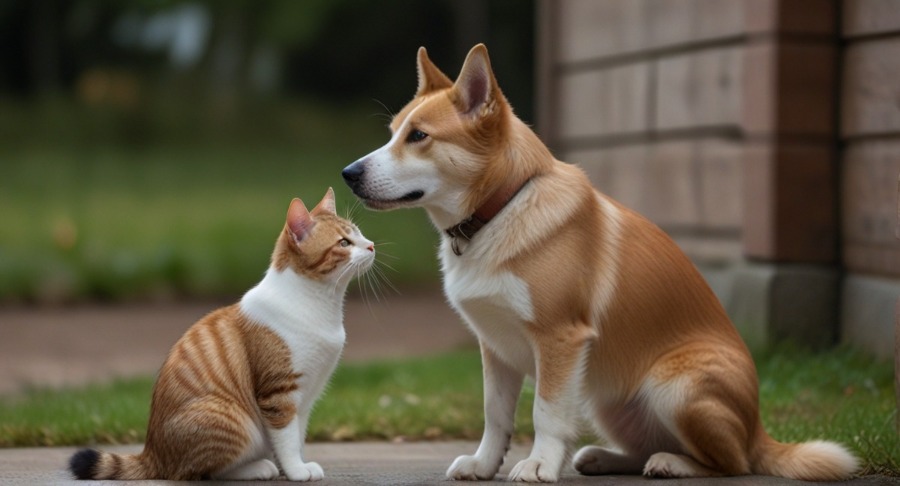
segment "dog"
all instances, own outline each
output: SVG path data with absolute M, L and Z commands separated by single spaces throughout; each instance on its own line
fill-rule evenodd
M 455 82 L 432 64 L 424 47 L 417 52 L 418 86 L 414 99 L 392 118 L 390 142 L 346 167 L 341 174 L 356 196 L 371 210 L 423 207 L 442 237 L 439 253 L 446 297 L 478 338 L 483 364 L 485 429 L 476 453 L 456 458 L 446 473 L 453 480 L 493 479 L 504 460 L 514 428 L 514 415 L 524 376 L 535 378 L 533 413 L 535 437 L 530 455 L 512 468 L 509 480 L 555 483 L 586 418 L 611 447 L 585 446 L 573 458 L 573 467 L 583 475 L 642 474 L 652 477 L 699 477 L 762 474 L 806 480 L 838 480 L 850 477 L 858 468 L 858 460 L 839 444 L 821 441 L 793 444 L 778 443 L 765 432 L 758 413 L 758 379 L 750 353 L 718 300 L 689 259 L 664 232 L 648 220 L 597 191 L 580 168 L 557 160 L 531 129 L 515 115 L 495 80 L 486 47 L 480 44 L 471 49 Z

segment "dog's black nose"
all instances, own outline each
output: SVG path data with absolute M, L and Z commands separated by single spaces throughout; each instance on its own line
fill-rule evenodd
M 364 160 L 359 160 L 349 165 L 343 169 L 342 174 L 345 181 L 349 184 L 358 183 L 362 178 L 365 171 Z

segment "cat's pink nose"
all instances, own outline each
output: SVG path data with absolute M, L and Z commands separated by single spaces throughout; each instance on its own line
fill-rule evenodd
M 374 244 L 370 244 L 367 248 L 370 252 L 374 252 L 375 251 L 374 248 Z

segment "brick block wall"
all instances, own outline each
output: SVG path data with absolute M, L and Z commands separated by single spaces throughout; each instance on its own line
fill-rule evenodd
M 844 0 L 841 30 L 844 47 L 841 80 L 840 108 L 841 174 L 840 180 L 842 263 L 847 275 L 842 289 L 843 299 L 841 330 L 845 340 L 873 349 L 880 355 L 889 355 L 893 351 L 900 368 L 900 335 L 890 338 L 896 327 L 889 317 L 900 290 L 900 242 L 898 238 L 898 176 L 900 172 L 900 2 L 893 0 Z
M 645 215 L 665 229 L 696 262 L 717 265 L 733 263 L 741 259 L 742 182 L 741 165 L 745 149 L 741 126 L 744 118 L 743 94 L 746 63 L 746 34 L 751 28 L 743 0 L 656 0 L 561 0 L 542 3 L 538 21 L 542 26 L 538 130 L 560 159 L 581 165 L 599 189 Z
M 841 223 L 843 243 L 843 261 L 848 271 L 860 274 L 900 278 L 900 242 L 896 239 L 897 214 L 897 177 L 900 172 L 900 66 L 900 2 L 887 0 L 846 0 L 842 22 L 843 37 L 846 43 L 842 76 L 840 135 L 844 146 L 841 185 Z
M 581 165 L 599 189 L 642 213 L 665 229 L 702 269 L 729 309 L 764 320 L 779 321 L 778 288 L 821 289 L 800 314 L 792 300 L 786 308 L 791 316 L 774 329 L 791 329 L 798 315 L 816 315 L 824 334 L 863 344 L 881 355 L 892 353 L 893 301 L 900 292 L 900 242 L 897 238 L 898 179 L 900 159 L 900 0 L 542 0 L 539 4 L 537 129 L 560 159 Z M 758 282 L 759 303 L 726 302 L 731 297 L 749 293 L 738 287 L 748 281 Z M 737 276 L 717 290 L 715 269 L 736 269 Z M 760 306 L 764 312 L 742 312 Z

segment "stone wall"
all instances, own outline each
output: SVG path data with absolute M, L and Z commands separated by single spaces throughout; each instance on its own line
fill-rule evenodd
M 566 0 L 544 2 L 538 15 L 542 27 L 540 71 L 543 83 L 538 105 L 538 130 L 562 160 L 582 165 L 599 189 L 652 219 L 666 230 L 696 261 L 714 266 L 728 265 L 741 259 L 741 162 L 746 148 L 741 127 L 744 110 L 741 102 L 745 67 L 747 20 L 738 0 L 648 2 L 641 0 Z
M 900 0 L 544 0 L 539 3 L 538 130 L 560 159 L 583 166 L 599 189 L 649 217 L 670 234 L 702 270 L 746 336 L 761 343 L 782 337 L 823 345 L 841 338 L 869 346 L 880 354 L 892 354 L 892 304 L 900 290 L 900 248 L 895 237 L 900 146 Z
M 848 274 L 842 289 L 844 304 L 841 317 L 841 329 L 845 339 L 876 349 L 881 354 L 889 353 L 893 346 L 893 340 L 889 338 L 893 325 L 884 317 L 894 310 L 894 303 L 900 292 L 900 245 L 896 236 L 897 220 L 898 175 L 900 171 L 900 2 L 893 0 L 844 0 L 841 33 L 844 47 L 841 77 L 840 114 L 840 140 L 842 144 L 842 171 L 840 180 L 842 263 Z

